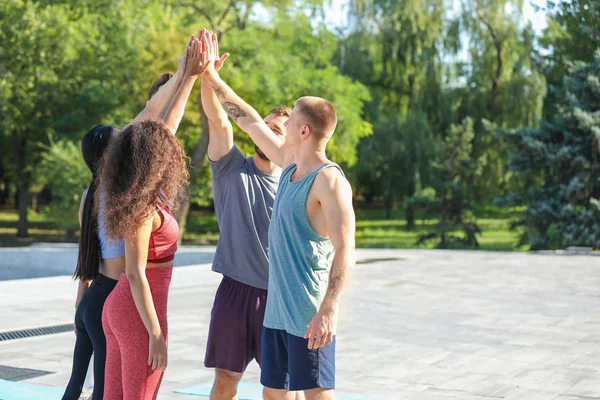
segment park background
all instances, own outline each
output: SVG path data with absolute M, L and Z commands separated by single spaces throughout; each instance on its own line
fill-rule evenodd
M 593 0 L 548 1 L 542 0 L 337 0 L 333 1 L 135 0 L 4 0 L 0 4 L 0 246 L 26 245 L 35 242 L 77 242 L 77 207 L 91 176 L 81 157 L 80 140 L 97 123 L 123 127 L 144 107 L 150 85 L 161 72 L 176 70 L 176 61 L 190 35 L 205 26 L 219 34 L 221 51 L 232 53 L 220 75 L 263 115 L 275 105 L 289 105 L 301 95 L 317 95 L 333 101 L 339 115 L 338 129 L 328 148 L 328 157 L 343 166 L 354 190 L 357 219 L 357 246 L 373 248 L 478 248 L 490 250 L 549 250 L 578 246 L 600 249 L 600 2 Z M 210 171 L 206 157 L 208 132 L 196 85 L 177 135 L 191 158 L 190 201 L 180 210 L 180 223 L 185 221 L 184 244 L 215 244 L 219 234 L 212 206 Z M 247 137 L 234 126 L 236 142 L 247 155 L 254 149 Z

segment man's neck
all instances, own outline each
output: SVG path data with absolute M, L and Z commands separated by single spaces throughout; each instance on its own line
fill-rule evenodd
M 324 150 L 320 151 L 318 150 L 310 149 L 310 151 L 299 151 L 295 158 L 296 170 L 295 175 L 300 179 L 314 171 L 324 164 L 330 162 L 327 158 Z
M 281 168 L 269 160 L 265 160 L 261 158 L 257 153 L 253 157 L 254 163 L 257 169 L 265 174 L 277 176 L 281 175 Z

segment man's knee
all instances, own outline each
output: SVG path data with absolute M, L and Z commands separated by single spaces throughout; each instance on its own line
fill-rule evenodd
M 335 399 L 334 390 L 332 389 L 324 389 L 321 388 L 317 389 L 313 389 L 304 391 L 304 393 L 306 400 L 333 400 Z
M 215 386 L 228 388 L 237 386 L 243 375 L 244 374 L 221 369 L 216 369 Z
M 265 387 L 263 390 L 263 399 L 266 400 L 278 400 L 281 398 L 279 397 L 274 389 L 270 389 Z
M 286 390 L 274 389 L 265 387 L 263 390 L 263 400 L 295 400 L 296 396 L 295 392 L 290 392 Z

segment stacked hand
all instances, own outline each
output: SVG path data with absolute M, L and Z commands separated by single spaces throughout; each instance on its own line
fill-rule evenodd
M 178 71 L 181 75 L 178 77 L 181 78 L 185 76 L 186 68 L 187 56 L 188 48 L 189 48 L 192 41 L 191 38 L 186 45 L 183 53 L 182 56 L 177 58 L 178 66 Z
M 219 72 L 223 65 L 225 61 L 229 56 L 229 53 L 225 53 L 219 57 L 219 47 L 218 42 L 217 35 L 210 31 L 205 29 L 200 30 L 198 33 L 198 37 L 202 39 L 203 47 L 207 54 L 207 60 L 206 60 L 208 64 L 207 68 L 214 69 L 215 72 Z
M 206 29 L 201 29 L 196 36 L 192 34 L 189 41 L 186 46 L 183 55 L 178 60 L 179 70 L 183 72 L 182 76 L 195 77 L 199 76 L 206 72 L 210 73 L 219 71 L 228 57 L 230 53 L 225 53 L 219 57 L 219 51 L 217 35 Z
M 191 77 L 196 77 L 202 74 L 206 68 L 206 62 L 204 61 L 206 58 L 202 43 L 199 38 L 198 38 L 193 35 L 191 35 L 190 41 L 186 47 L 185 54 L 185 75 Z

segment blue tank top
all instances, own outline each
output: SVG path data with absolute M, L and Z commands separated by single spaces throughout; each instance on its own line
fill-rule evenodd
M 125 246 L 123 241 L 113 241 L 107 238 L 104 227 L 104 222 L 102 210 L 102 207 L 99 207 L 98 218 L 98 235 L 100 243 L 100 254 L 102 259 L 115 258 L 125 256 Z M 87 196 L 87 188 L 84 196 Z
M 330 167 L 340 168 L 336 163 L 327 163 L 297 182 L 291 182 L 292 175 L 296 169 L 296 164 L 292 164 L 283 171 L 274 204 L 271 222 L 268 234 L 269 246 L 269 275 L 266 310 L 263 325 L 268 328 L 282 330 L 294 336 L 303 337 L 311 320 L 317 313 L 327 289 L 330 269 L 334 254 L 334 248 L 330 239 L 319 235 L 311 227 L 306 214 L 306 204 L 312 184 L 320 171 Z

